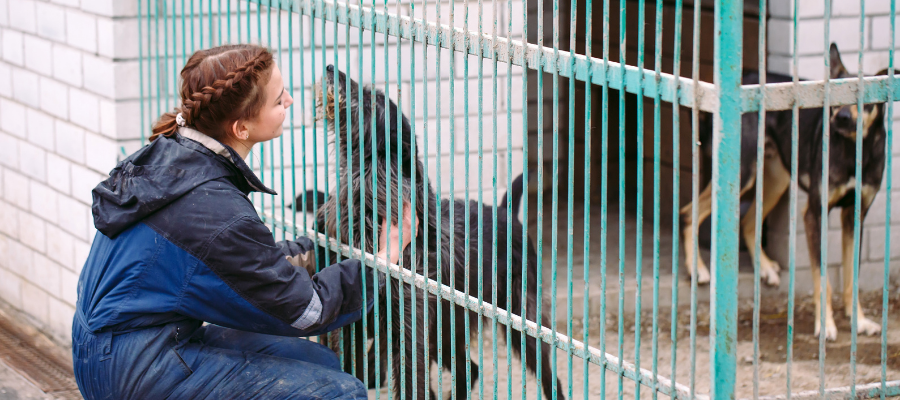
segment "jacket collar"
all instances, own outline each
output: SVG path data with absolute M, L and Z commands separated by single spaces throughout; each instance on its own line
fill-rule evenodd
M 265 186 L 234 149 L 192 128 L 186 127 L 178 127 L 178 134 L 183 137 L 198 143 L 211 152 L 228 160 L 230 164 L 237 168 L 249 188 L 244 192 L 257 191 L 277 196 L 277 192 Z

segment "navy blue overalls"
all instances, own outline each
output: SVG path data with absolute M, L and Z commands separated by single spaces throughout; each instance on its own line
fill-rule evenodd
M 384 279 L 353 259 L 326 267 L 312 277 L 285 258 L 314 250 L 311 240 L 275 242 L 269 229 L 263 224 L 247 195 L 254 191 L 276 194 L 263 185 L 234 150 L 190 128 L 182 128 L 171 138 L 161 137 L 121 162 L 111 172 L 109 178 L 94 189 L 92 210 L 97 233 L 78 283 L 78 298 L 72 333 L 75 375 L 85 399 L 366 399 L 366 390 L 358 379 L 340 371 L 337 357 L 330 349 L 299 337 L 323 334 L 358 320 L 371 306 L 373 292 Z M 368 300 L 362 301 L 363 272 L 366 277 Z

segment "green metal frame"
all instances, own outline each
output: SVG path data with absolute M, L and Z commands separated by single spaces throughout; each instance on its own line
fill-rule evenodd
M 580 10 L 584 15 L 586 46 L 583 54 L 560 50 L 560 0 L 552 0 L 552 44 L 545 47 L 543 0 L 538 0 L 537 43 L 527 43 L 512 37 L 512 2 L 508 0 L 506 36 L 500 36 L 498 17 L 493 20 L 491 33 L 484 33 L 484 0 L 477 0 L 478 30 L 469 29 L 469 0 L 464 0 L 466 15 L 462 27 L 455 27 L 455 12 L 451 6 L 448 24 L 444 24 L 439 6 L 435 20 L 428 20 L 428 0 L 420 2 L 420 17 L 416 15 L 417 2 L 408 3 L 409 15 L 403 15 L 399 1 L 392 14 L 387 1 L 355 4 L 333 0 L 239 0 L 232 20 L 232 1 L 138 0 L 139 60 L 142 140 L 146 137 L 148 121 L 178 102 L 168 88 L 177 88 L 179 65 L 185 62 L 198 45 L 201 48 L 232 41 L 232 21 L 236 25 L 237 41 L 251 41 L 255 21 L 256 39 L 279 52 L 279 67 L 287 66 L 286 74 L 293 97 L 295 65 L 294 65 L 294 19 L 302 35 L 308 25 L 309 38 L 299 37 L 299 87 L 305 88 L 306 54 L 313 77 L 330 62 L 339 66 L 343 56 L 345 71 L 352 71 L 350 47 L 339 54 L 339 26 L 349 39 L 352 28 L 358 28 L 358 82 L 376 82 L 376 66 L 374 61 L 378 51 L 384 52 L 384 91 L 399 103 L 404 96 L 411 97 L 410 117 L 415 122 L 417 88 L 416 51 L 424 52 L 424 62 L 420 67 L 427 79 L 430 66 L 428 53 L 429 45 L 437 51 L 433 66 L 440 75 L 443 49 L 451 52 L 450 73 L 455 76 L 457 52 L 463 57 L 464 132 L 471 132 L 469 115 L 470 84 L 469 61 L 471 56 L 477 61 L 477 133 L 463 143 L 467 155 L 477 151 L 478 203 L 484 202 L 482 176 L 484 171 L 484 62 L 491 60 L 491 164 L 493 191 L 490 194 L 495 205 L 497 200 L 498 157 L 498 64 L 506 64 L 506 133 L 508 145 L 520 133 L 523 139 L 523 176 L 528 183 L 528 98 L 523 98 L 523 132 L 512 132 L 511 89 L 513 68 L 536 71 L 537 97 L 543 100 L 545 74 L 552 80 L 551 206 L 560 203 L 560 107 L 568 105 L 568 143 L 575 143 L 576 84 L 584 84 L 585 125 L 588 128 L 597 119 L 591 114 L 591 87 L 598 85 L 602 91 L 600 144 L 601 143 L 600 265 L 607 265 L 609 126 L 609 90 L 619 90 L 619 121 L 625 121 L 626 93 L 653 100 L 652 146 L 653 238 L 661 237 L 661 115 L 662 102 L 692 108 L 692 198 L 699 198 L 699 111 L 713 113 L 712 280 L 710 313 L 710 399 L 735 398 L 736 367 L 741 114 L 755 112 L 763 121 L 767 111 L 793 110 L 792 178 L 790 190 L 789 289 L 788 289 L 787 398 L 863 398 L 900 396 L 900 381 L 886 381 L 889 258 L 891 229 L 885 230 L 881 383 L 856 386 L 856 311 L 852 311 L 851 386 L 826 389 L 824 328 L 819 339 L 819 382 L 818 390 L 791 394 L 791 373 L 794 341 L 795 245 L 797 232 L 797 162 L 798 111 L 802 108 L 822 108 L 824 112 L 833 106 L 887 102 L 887 114 L 893 116 L 893 100 L 900 98 L 900 79 L 893 74 L 895 19 L 891 19 L 889 76 L 863 77 L 802 82 L 797 79 L 798 61 L 794 50 L 793 68 L 794 82 L 769 84 L 763 75 L 758 85 L 742 85 L 743 2 L 716 0 L 714 9 L 714 79 L 712 83 L 699 80 L 700 1 L 693 1 L 693 63 L 691 78 L 681 77 L 683 0 L 675 0 L 673 74 L 662 72 L 663 35 L 656 34 L 653 69 L 645 68 L 646 0 L 638 0 L 637 59 L 630 66 L 626 61 L 626 7 L 619 7 L 619 62 L 610 61 L 610 0 L 602 1 L 603 50 L 600 58 L 592 56 L 593 2 L 587 1 L 583 11 L 573 2 L 570 11 L 569 49 L 578 47 L 577 28 Z M 451 234 L 449 246 L 465 241 L 466 282 L 473 267 L 478 279 L 478 293 L 465 293 L 466 289 L 453 287 L 453 271 L 450 285 L 427 279 L 429 269 L 454 260 L 438 260 L 436 266 L 425 263 L 424 271 L 412 271 L 375 259 L 372 254 L 343 245 L 340 237 L 328 237 L 303 227 L 309 226 L 305 216 L 300 222 L 295 213 L 287 214 L 284 196 L 279 208 L 274 199 L 260 195 L 251 196 L 264 222 L 281 238 L 306 236 L 346 257 L 362 259 L 365 265 L 406 284 L 399 286 L 400 308 L 405 308 L 403 290 L 412 290 L 434 294 L 439 301 L 451 301 L 490 319 L 491 334 L 496 336 L 499 325 L 507 326 L 507 359 L 511 359 L 511 328 L 549 344 L 566 354 L 567 398 L 573 398 L 573 358 L 580 358 L 585 372 L 582 397 L 590 397 L 588 371 L 591 364 L 617 374 L 618 398 L 624 398 L 624 380 L 634 381 L 636 398 L 645 386 L 655 400 L 660 393 L 674 398 L 706 398 L 696 392 L 697 280 L 691 280 L 690 384 L 683 385 L 658 374 L 661 260 L 659 239 L 652 242 L 652 364 L 649 370 L 640 361 L 641 329 L 636 329 L 634 359 L 624 354 L 625 262 L 626 240 L 619 240 L 618 287 L 618 355 L 606 353 L 607 268 L 601 268 L 600 337 L 597 347 L 591 345 L 588 329 L 583 329 L 581 340 L 575 340 L 572 297 L 574 289 L 575 146 L 568 146 L 567 214 L 564 223 L 570 234 L 565 237 L 566 326 L 563 334 L 556 323 L 560 240 L 557 229 L 550 232 L 550 313 L 553 316 L 549 327 L 520 318 L 524 310 L 504 310 L 496 306 L 501 295 L 511 304 L 512 290 L 526 290 L 525 281 L 520 289 L 507 280 L 507 293 L 497 293 L 497 243 L 477 243 L 477 266 L 469 266 L 469 236 L 458 238 Z M 310 127 L 301 122 L 299 161 L 296 155 L 294 109 L 290 111 L 289 137 L 278 139 L 279 156 L 274 142 L 260 146 L 250 160 L 251 167 L 259 170 L 261 180 L 269 186 L 278 186 L 282 193 L 303 193 L 302 206 L 305 213 L 307 176 L 304 174 L 299 185 L 293 173 L 295 165 L 320 165 L 328 177 L 332 167 L 337 177 L 339 158 L 325 142 L 324 160 L 320 160 L 315 134 L 311 143 L 312 159 L 307 161 L 307 128 L 328 130 L 327 121 L 317 123 L 315 106 Z M 591 129 L 585 129 L 583 326 L 589 326 L 590 256 Z M 637 163 L 637 237 L 635 248 L 638 268 L 636 270 L 635 324 L 640 326 L 642 315 L 643 163 Z M 678 207 L 680 174 L 676 167 L 673 176 L 673 243 L 671 321 L 678 321 L 679 244 L 680 223 Z M 421 135 L 427 150 L 429 140 L 436 140 L 441 148 L 442 85 L 435 84 L 436 95 L 430 97 L 428 83 L 424 85 L 425 132 L 430 123 L 438 120 L 436 137 Z M 754 265 L 753 345 L 754 398 L 759 398 L 759 262 Z M 543 295 L 544 196 L 537 197 L 537 286 L 540 299 Z M 374 314 L 346 329 L 363 329 L 363 341 L 368 341 L 366 330 L 369 323 L 398 318 L 376 301 Z M 759 70 L 766 69 L 766 0 L 760 0 Z M 625 238 L 625 163 L 619 163 L 619 238 Z M 887 215 L 891 213 L 893 126 L 887 125 Z M 470 387 L 473 380 L 479 381 L 473 396 L 484 397 L 484 376 L 473 376 L 468 366 L 465 371 L 452 371 L 452 387 L 455 399 L 456 380 L 464 378 Z M 454 78 L 449 83 L 450 147 L 456 149 L 455 97 L 457 92 Z M 401 43 L 410 43 L 410 78 L 413 83 L 409 94 L 404 92 Z M 854 253 L 860 254 L 860 181 L 856 186 Z M 674 165 L 679 165 L 680 112 L 672 112 Z M 434 319 L 440 325 L 448 316 L 430 315 L 426 306 L 422 321 L 416 321 L 416 295 L 409 306 L 413 309 L 412 330 Z M 644 143 L 644 101 L 637 101 L 637 143 Z M 483 263 L 489 260 L 494 267 L 490 293 L 484 292 Z M 663 1 L 655 1 L 654 32 L 663 32 Z M 762 191 L 756 191 L 756 220 L 754 221 L 758 235 L 762 228 Z M 436 338 L 424 337 L 426 344 L 436 339 L 438 364 L 441 364 L 445 335 L 438 329 Z M 556 357 L 543 361 L 538 351 L 538 382 L 541 378 L 540 363 L 550 363 L 554 381 L 560 372 Z M 453 215 L 453 191 L 455 189 L 455 156 L 451 153 L 450 184 L 450 214 Z M 370 70 L 364 74 L 364 30 L 369 32 Z M 466 213 L 468 213 L 470 157 L 464 159 Z M 797 48 L 798 0 L 793 0 L 793 49 Z M 300 118 L 306 122 L 306 104 L 316 99 L 299 92 Z M 282 47 L 282 12 L 289 12 L 287 48 Z M 560 78 L 568 79 L 568 104 L 560 104 Z M 402 203 L 397 189 L 397 201 L 391 206 L 391 188 L 388 188 L 388 218 Z M 332 24 L 331 60 L 327 59 L 326 24 Z M 356 354 L 340 354 L 341 359 L 350 355 L 354 372 L 361 367 L 367 378 L 369 365 L 356 366 Z M 543 163 L 537 163 L 537 185 L 542 187 L 546 178 Z M 494 368 L 492 398 L 502 397 L 498 387 L 498 370 Z M 825 13 L 825 47 L 830 41 L 830 10 Z M 861 169 L 862 140 L 856 141 L 857 176 Z M 537 135 L 537 158 L 542 158 L 545 152 L 543 135 Z M 559 226 L 560 209 L 552 206 L 551 226 Z M 342 127 L 339 120 L 333 130 L 351 137 L 350 124 Z M 681 367 L 676 364 L 676 346 L 671 346 L 671 374 Z M 464 323 L 467 331 L 471 329 L 468 313 L 462 322 L 449 315 L 449 324 Z M 484 364 L 484 343 L 477 342 L 478 363 Z M 536 121 L 543 128 L 544 107 L 537 107 Z M 485 331 L 484 318 L 474 321 L 479 336 Z M 417 338 L 407 344 L 401 328 L 399 344 L 415 348 Z M 388 56 L 392 49 L 397 56 L 394 76 Z M 763 160 L 764 140 L 758 140 L 757 159 Z M 511 175 L 514 167 L 511 157 L 506 157 L 506 174 Z M 619 159 L 626 158 L 624 140 L 619 140 Z M 599 374 L 602 393 L 606 394 L 606 373 Z M 493 208 L 493 235 L 497 235 L 497 208 Z M 441 224 L 441 205 L 424 213 L 435 213 Z M 670 337 L 677 343 L 677 325 L 672 323 Z M 697 232 L 697 209 L 692 210 L 693 231 Z M 364 218 L 344 209 L 352 227 L 354 218 Z M 498 355 L 496 340 L 491 347 L 494 366 Z M 479 226 L 485 224 L 482 208 L 477 209 Z M 431 98 L 437 106 L 435 115 L 428 114 Z M 500 10 L 498 0 L 489 3 L 497 16 Z M 376 33 L 386 36 L 383 45 L 376 45 Z M 509 380 L 504 397 L 512 397 L 512 383 Z M 823 244 L 827 240 L 827 224 L 821 228 Z M 405 363 L 401 365 L 401 384 L 406 379 Z M 445 386 L 440 373 L 437 378 L 439 392 Z M 638 159 L 643 159 L 644 146 L 637 146 Z M 865 16 L 865 0 L 860 0 L 860 15 Z M 425 153 L 425 175 L 429 175 L 428 153 Z M 858 281 L 858 258 L 854 265 L 854 280 Z M 891 0 L 891 15 L 896 15 L 896 0 Z M 625 138 L 624 122 L 619 126 L 618 135 Z M 523 199 L 522 209 L 528 214 L 528 197 Z M 755 249 L 758 261 L 761 250 L 758 236 Z M 826 74 L 830 63 L 827 54 L 823 57 Z M 537 321 L 541 321 L 541 302 L 537 306 Z M 276 166 L 281 165 L 280 180 L 276 181 Z M 758 184 L 763 178 L 762 168 L 757 169 Z M 758 129 L 760 139 L 765 135 L 763 123 Z M 826 139 L 821 156 L 828 158 Z M 828 124 L 823 127 L 823 136 L 829 138 Z M 284 175 L 288 167 L 292 171 L 289 182 Z M 400 123 L 401 115 L 386 115 Z M 313 178 L 312 188 L 318 190 L 318 179 Z M 376 363 L 380 365 L 380 351 L 376 348 Z M 863 62 L 862 52 L 857 53 L 859 66 Z M 461 339 L 450 335 L 450 345 Z M 823 207 L 823 221 L 827 220 L 827 207 Z M 860 31 L 864 31 L 864 20 L 860 17 Z M 531 237 L 526 226 L 523 239 Z M 511 180 L 507 179 L 507 192 L 511 191 Z M 525 346 L 525 334 L 517 345 Z M 510 257 L 506 261 L 509 268 L 514 268 Z M 829 174 L 826 162 L 821 173 Z M 528 88 L 528 73 L 522 78 Z M 559 395 L 554 385 L 552 399 Z M 323 189 L 330 191 L 327 178 Z M 441 170 L 441 156 L 435 166 Z M 380 381 L 380 367 L 374 377 Z M 337 178 L 335 188 L 344 184 Z M 431 381 L 427 368 L 425 382 Z M 529 27 L 522 26 L 526 38 Z M 375 346 L 380 346 L 376 330 Z M 394 341 L 388 329 L 388 342 Z M 506 373 L 513 375 L 510 363 Z M 527 6 L 522 19 L 527 20 Z

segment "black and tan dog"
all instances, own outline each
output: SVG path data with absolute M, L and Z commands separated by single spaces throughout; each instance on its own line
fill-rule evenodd
M 815 333 L 818 337 L 820 326 L 820 291 L 821 187 L 823 124 L 830 123 L 828 192 L 826 196 L 829 211 L 834 207 L 842 207 L 843 295 L 846 316 L 852 314 L 853 235 L 856 179 L 861 179 L 861 225 L 880 187 L 885 165 L 885 147 L 884 104 L 868 104 L 860 111 L 856 105 L 833 106 L 826 120 L 821 108 L 799 110 L 798 185 L 809 195 L 804 219 L 813 280 L 815 308 Z M 762 189 L 762 210 L 764 219 L 790 186 L 792 111 L 766 112 L 765 131 L 765 153 Z M 742 115 L 741 166 L 741 197 L 756 186 L 756 149 L 759 123 L 757 112 Z M 691 226 L 693 203 L 681 209 L 687 269 L 702 283 L 709 282 L 709 272 L 699 257 L 696 269 L 692 264 L 695 235 Z M 755 201 L 741 221 L 742 234 L 752 258 L 755 246 Z M 759 260 L 761 277 L 770 285 L 780 285 L 779 265 L 761 251 Z M 831 284 L 826 282 L 825 326 L 827 339 L 834 340 L 837 336 L 831 302 Z M 844 67 L 837 47 L 832 43 L 830 50 L 831 79 L 852 77 Z M 865 316 L 858 303 L 858 332 L 870 335 L 880 332 L 881 326 Z M 711 214 L 711 184 L 700 195 L 697 204 L 700 222 Z M 857 125 L 858 119 L 862 119 L 862 177 L 855 177 Z M 767 73 L 766 83 L 792 82 L 791 76 Z M 743 84 L 759 84 L 759 73 L 748 73 L 743 76 Z M 711 136 L 711 126 L 707 125 L 706 135 Z
M 403 114 L 398 122 L 399 108 L 381 90 L 359 85 L 329 65 L 317 89 L 317 105 L 337 145 L 340 183 L 315 213 L 317 230 L 352 246 L 375 254 L 375 232 L 379 232 L 381 219 L 387 215 L 397 218 L 402 201 L 411 203 L 414 194 L 419 229 L 415 234 L 415 260 L 409 247 L 401 257 L 401 266 L 434 279 L 472 296 L 477 296 L 479 270 L 484 283 L 493 282 L 493 268 L 490 245 L 485 247 L 483 264 L 477 262 L 477 242 L 497 244 L 497 306 L 518 315 L 525 309 L 526 320 L 535 321 L 537 302 L 537 256 L 534 246 L 523 238 L 523 227 L 516 217 L 522 182 L 520 178 L 512 193 L 513 208 L 508 209 L 502 204 L 497 209 L 497 235 L 492 232 L 493 206 L 440 199 L 424 172 L 424 164 L 420 161 L 409 121 Z M 437 397 L 424 381 L 426 351 L 431 362 L 437 362 L 438 348 L 436 344 L 438 330 L 443 331 L 442 368 L 456 373 L 456 396 L 467 398 L 471 389 L 465 377 L 467 363 L 472 373 L 470 381 L 473 386 L 478 376 L 479 366 L 469 361 L 466 348 L 474 332 L 465 331 L 464 318 L 469 317 L 471 327 L 476 326 L 479 315 L 444 299 L 439 306 L 434 295 L 424 296 L 421 289 L 415 288 L 415 327 L 413 321 L 411 286 L 390 279 L 390 300 L 386 290 L 380 294 L 380 323 L 376 325 L 369 315 L 369 339 L 378 329 L 380 366 L 369 362 L 369 383 L 375 384 L 374 370 L 380 371 L 382 384 L 387 373 L 387 350 L 391 349 L 390 366 L 397 399 L 404 391 L 407 398 Z M 364 379 L 362 365 L 376 356 L 363 341 L 361 330 L 344 329 L 342 341 L 329 339 L 330 346 L 346 355 L 344 369 L 349 372 L 355 362 L 358 378 Z M 525 339 L 525 365 L 535 373 L 538 340 L 530 336 Z M 542 387 L 546 396 L 551 396 L 553 382 L 549 361 L 542 363 Z M 540 341 L 542 359 L 550 360 L 550 346 Z M 512 344 L 521 343 L 520 331 L 511 330 Z M 511 283 L 511 304 L 506 301 L 508 270 Z M 392 312 L 392 325 L 385 322 L 386 311 Z M 427 327 L 422 312 L 426 306 L 429 317 Z M 441 307 L 441 324 L 437 324 L 436 311 Z M 482 206 L 483 224 L 478 224 L 478 213 Z M 561 385 L 556 381 L 558 397 L 562 396 Z M 549 325 L 548 315 L 544 314 L 543 325 Z M 522 349 L 518 346 L 512 346 L 518 356 Z M 488 288 L 485 301 L 491 301 Z M 391 202 L 389 214 L 387 202 L 390 195 Z M 322 264 L 324 254 L 316 256 Z M 470 281 L 465 281 L 467 267 Z M 512 243 L 506 242 L 511 232 Z M 513 262 L 507 265 L 508 254 Z M 465 247 L 467 235 L 470 248 Z

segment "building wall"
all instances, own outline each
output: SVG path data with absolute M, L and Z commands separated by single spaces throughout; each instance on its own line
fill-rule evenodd
M 115 164 L 122 145 L 134 147 L 126 132 L 134 131 L 133 122 L 137 114 L 137 51 L 129 40 L 136 35 L 135 2 L 107 0 L 0 0 L 0 174 L 0 299 L 27 315 L 31 321 L 61 342 L 68 342 L 76 295 L 77 277 L 88 254 L 94 231 L 90 210 L 91 190 Z
M 411 45 L 395 40 L 389 41 L 386 70 L 383 36 L 377 36 L 373 60 L 368 30 L 360 43 L 356 29 L 345 32 L 342 24 L 336 34 L 330 22 L 323 33 L 321 21 L 311 25 L 310 18 L 293 16 L 292 30 L 288 30 L 288 13 L 258 13 L 256 6 L 237 0 L 221 2 L 187 1 L 183 12 L 179 1 L 143 0 L 138 21 L 138 0 L 0 0 L 0 299 L 60 343 L 69 344 L 78 276 L 88 255 L 95 231 L 90 210 L 92 188 L 99 183 L 123 156 L 139 149 L 158 115 L 173 108 L 178 71 L 193 50 L 223 43 L 255 42 L 277 50 L 282 71 L 294 71 L 294 118 L 286 120 L 284 138 L 255 151 L 251 162 L 269 186 L 286 195 L 283 201 L 288 205 L 306 177 L 309 189 L 317 179 L 319 190 L 324 189 L 326 154 L 333 175 L 334 147 L 327 146 L 323 123 L 312 118 L 313 54 L 318 75 L 338 54 L 337 67 L 345 70 L 349 50 L 350 76 L 359 81 L 358 62 L 363 61 L 363 83 L 372 84 L 370 65 L 375 64 L 374 86 L 384 88 L 386 75 L 392 82 L 387 94 L 412 118 L 412 90 L 416 93 L 414 122 L 422 156 L 427 153 L 429 174 L 445 195 L 483 195 L 491 203 L 494 109 L 497 116 L 498 199 L 504 193 L 507 181 L 506 161 L 513 159 L 513 176 L 521 172 L 521 69 L 509 71 L 501 63 L 497 71 L 498 95 L 492 96 L 493 63 L 484 61 L 482 118 L 484 159 L 481 185 L 478 181 L 479 117 L 478 58 L 469 56 L 469 75 L 464 75 L 465 57 L 444 50 L 439 70 L 433 46 L 425 59 L 421 44 L 416 46 L 415 80 L 411 79 Z M 428 20 L 434 20 L 440 6 L 444 25 L 449 23 L 449 2 L 428 2 Z M 509 107 L 513 124 L 512 142 L 507 143 L 506 90 L 516 89 Z M 255 195 L 252 200 L 260 204 L 281 206 L 283 198 Z M 494 12 L 486 8 L 482 14 L 485 33 L 493 32 Z M 454 25 L 462 27 L 466 8 L 456 5 Z M 496 18 L 501 36 L 506 34 L 505 7 Z M 469 29 L 478 30 L 478 14 L 469 12 Z M 470 161 L 469 186 L 466 192 L 464 168 L 467 154 Z M 437 85 L 441 85 L 441 115 L 436 118 Z M 408 15 L 413 7 L 407 2 L 399 3 L 399 13 Z M 511 34 L 521 34 L 521 20 L 516 20 Z M 514 15 L 522 15 L 522 2 L 514 2 Z M 454 124 L 455 147 L 450 145 L 451 120 Z M 187 20 L 183 32 L 180 17 L 195 10 Z M 397 85 L 397 57 L 403 75 Z M 455 84 L 455 98 L 450 98 L 450 80 Z M 306 161 L 300 144 L 306 140 Z M 416 15 L 421 17 L 422 7 L 417 2 Z M 397 4 L 391 4 L 390 12 L 398 12 Z M 249 40 L 246 13 L 250 12 Z M 293 39 L 292 61 L 288 39 Z M 513 85 L 506 82 L 507 73 L 513 78 Z M 428 122 L 426 130 L 426 79 Z
M 830 32 L 831 42 L 836 43 L 841 53 L 843 63 L 851 74 L 856 74 L 859 64 L 860 34 L 863 38 L 863 73 L 873 75 L 888 66 L 890 40 L 890 0 L 866 0 L 862 32 L 860 32 L 860 0 L 832 1 Z M 860 290 L 882 288 L 885 248 L 885 234 L 887 227 L 891 226 L 890 251 L 890 267 L 896 276 L 900 271 L 900 212 L 900 143 L 895 134 L 893 146 L 893 172 L 892 213 L 891 220 L 887 222 L 887 183 L 885 179 L 864 223 L 863 239 L 860 249 Z M 797 51 L 799 76 L 806 79 L 825 79 L 824 58 L 828 47 L 825 42 L 824 2 L 811 0 L 799 0 Z M 789 2 L 772 2 L 769 8 L 770 18 L 768 24 L 768 56 L 769 70 L 789 74 L 792 68 L 793 14 Z M 769 220 L 769 252 L 785 269 L 788 264 L 788 244 L 789 197 L 785 196 Z M 829 226 L 828 259 L 832 283 L 840 282 L 841 242 L 840 211 L 835 209 L 830 215 Z M 805 208 L 806 194 L 801 192 L 798 198 L 797 268 L 807 270 L 810 265 L 802 216 Z M 886 122 L 892 125 L 895 133 L 900 131 L 900 103 L 895 103 L 893 120 Z M 798 278 L 798 290 L 811 290 L 811 280 Z M 900 52 L 895 52 L 894 66 L 900 66 Z

